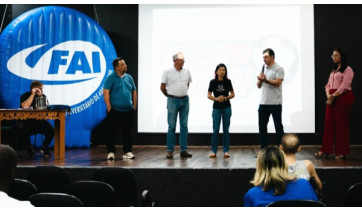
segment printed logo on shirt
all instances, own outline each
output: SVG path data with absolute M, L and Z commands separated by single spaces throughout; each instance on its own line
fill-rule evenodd
M 226 90 L 224 89 L 222 84 L 218 85 L 218 86 L 216 91 L 219 92 L 223 92 Z

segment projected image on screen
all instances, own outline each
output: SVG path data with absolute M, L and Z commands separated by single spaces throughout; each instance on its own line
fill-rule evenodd
M 177 52 L 182 51 L 185 57 L 184 67 L 189 69 L 193 80 L 189 88 L 190 108 L 188 126 L 190 133 L 212 133 L 212 108 L 213 102 L 206 97 L 210 80 L 214 78 L 214 72 L 217 65 L 222 62 L 227 66 L 229 78 L 232 82 L 235 94 L 235 98 L 231 100 L 232 112 L 230 133 L 258 133 L 258 108 L 261 95 L 261 90 L 256 87 L 257 77 L 263 66 L 262 51 L 267 48 L 272 48 L 275 52 L 275 61 L 285 69 L 285 78 L 283 84 L 283 121 L 285 132 L 308 133 L 313 133 L 315 129 L 314 80 L 314 62 L 313 5 L 170 5 L 139 5 L 139 62 L 138 85 L 139 98 L 138 119 L 138 132 L 168 132 L 166 98 L 160 91 L 161 78 L 163 71 L 173 66 L 172 55 Z M 270 117 L 268 132 L 275 132 L 272 117 Z

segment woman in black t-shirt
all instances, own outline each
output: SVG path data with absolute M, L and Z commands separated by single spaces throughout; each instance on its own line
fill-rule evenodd
M 231 114 L 232 114 L 231 109 L 231 105 L 229 100 L 235 96 L 232 85 L 231 80 L 228 79 L 227 74 L 227 69 L 225 65 L 221 63 L 221 64 L 217 65 L 215 72 L 215 79 L 211 80 L 208 90 L 208 99 L 214 101 L 213 106 L 213 110 L 212 114 L 213 120 L 213 132 L 211 144 L 212 146 L 212 153 L 208 156 L 215 159 L 217 150 L 218 142 L 218 138 L 221 120 L 222 118 L 223 126 L 223 147 L 224 157 L 228 158 L 231 155 L 228 153 L 229 147 L 229 130 Z

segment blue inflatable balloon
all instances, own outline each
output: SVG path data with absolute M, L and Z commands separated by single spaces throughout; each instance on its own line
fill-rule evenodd
M 103 82 L 107 75 L 113 71 L 112 62 L 116 56 L 116 52 L 110 38 L 100 25 L 91 18 L 80 12 L 72 9 L 56 6 L 49 6 L 34 9 L 23 14 L 12 21 L 0 35 L 0 108 L 20 108 L 20 95 L 30 90 L 30 83 L 34 80 L 40 81 L 44 84 L 43 89 L 50 103 L 67 105 L 71 106 L 71 114 L 66 123 L 66 147 L 89 147 L 90 142 L 91 130 L 105 118 L 106 107 L 103 100 Z

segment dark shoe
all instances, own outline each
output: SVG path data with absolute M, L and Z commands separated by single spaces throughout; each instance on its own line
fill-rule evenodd
M 173 158 L 173 152 L 167 151 L 166 158 Z
M 27 150 L 27 156 L 25 156 L 29 159 L 35 158 L 34 157 L 34 152 L 31 148 L 31 150 Z
M 192 154 L 190 154 L 186 151 L 182 151 L 180 154 L 181 157 L 192 157 Z
M 328 158 L 328 153 L 324 153 L 324 152 L 319 151 L 314 154 L 316 157 L 323 157 L 325 155 L 326 158 Z
M 338 159 L 345 159 L 345 155 L 335 155 L 335 157 L 333 158 Z
M 44 146 L 41 150 L 41 152 L 42 152 L 44 157 L 47 158 L 49 158 L 51 155 L 49 149 L 45 147 Z

